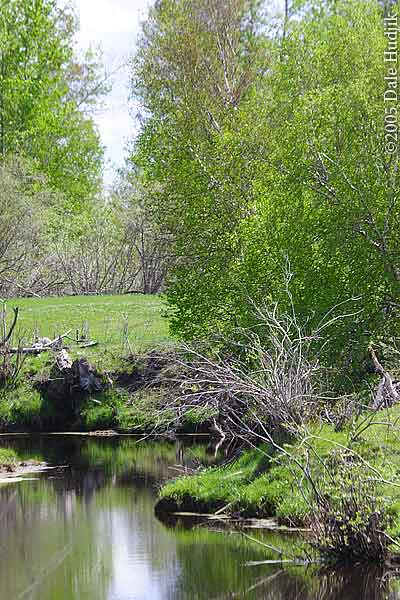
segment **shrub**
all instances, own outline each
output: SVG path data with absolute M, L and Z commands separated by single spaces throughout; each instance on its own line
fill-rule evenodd
M 346 562 L 353 563 L 362 561 L 383 564 L 389 558 L 389 539 L 384 532 L 388 525 L 388 519 L 381 505 L 374 494 L 374 487 L 357 477 L 352 483 L 345 488 L 342 481 L 338 481 L 340 493 L 340 498 L 324 495 L 316 498 L 317 506 L 314 515 L 312 530 L 314 535 L 314 545 L 325 559 L 337 562 Z

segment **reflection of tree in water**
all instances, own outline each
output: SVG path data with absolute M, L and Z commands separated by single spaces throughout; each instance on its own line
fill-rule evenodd
M 254 591 L 253 596 L 245 596 L 250 598 L 270 600 L 283 600 L 289 598 L 298 598 L 310 600 L 389 600 L 398 600 L 400 596 L 390 591 L 390 579 L 386 578 L 384 571 L 374 568 L 358 568 L 334 570 L 330 569 L 293 569 L 288 572 L 283 570 L 279 572 L 278 576 L 270 580 L 259 580 L 259 585 Z
M 42 436 L 38 438 L 23 438 L 8 441 L 8 445 L 15 448 L 24 459 L 34 455 L 53 465 L 69 465 L 51 478 L 51 486 L 31 486 L 25 489 L 27 494 L 31 494 L 30 500 L 35 500 L 42 505 L 47 504 L 45 496 L 54 493 L 59 510 L 64 503 L 64 515 L 70 514 L 78 499 L 88 505 L 98 491 L 107 486 L 111 485 L 119 487 L 128 486 L 132 489 L 144 489 L 156 491 L 160 483 L 177 474 L 171 467 L 179 463 L 189 468 L 197 467 L 200 461 L 208 465 L 212 460 L 206 454 L 206 446 L 197 444 L 145 442 L 138 443 L 136 439 L 110 439 L 76 438 L 69 437 L 55 438 Z M 0 494 L 0 503 L 4 500 Z
M 0 510 L 10 507 L 1 523 L 1 545 L 5 551 L 0 556 L 0 598 L 18 599 L 22 592 L 27 592 L 27 598 L 39 598 L 43 600 L 71 600 L 75 598 L 91 600 L 104 600 L 110 597 L 121 598 L 129 597 L 126 585 L 132 589 L 132 579 L 135 575 L 134 567 L 127 565 L 127 557 L 134 557 L 140 563 L 141 585 L 150 593 L 140 598 L 160 597 L 161 591 L 172 587 L 177 575 L 176 566 L 175 539 L 154 517 L 153 508 L 154 500 L 147 490 L 109 484 L 92 491 L 90 503 L 74 489 L 62 488 L 62 481 L 44 480 L 0 488 Z
M 400 600 L 400 592 L 395 591 L 396 581 L 385 576 L 385 571 L 372 568 L 331 569 L 312 566 L 271 565 L 245 566 L 249 562 L 277 558 L 273 554 L 269 555 L 266 549 L 229 532 L 213 532 L 200 527 L 191 531 L 177 530 L 175 534 L 177 539 L 177 554 L 181 568 L 177 586 L 177 598 L 228 600 L 236 598 L 244 598 L 253 600 Z M 259 531 L 260 538 L 273 546 L 293 551 L 294 538 L 271 533 L 265 536 Z
M 44 438 L 35 443 L 30 440 L 23 441 L 23 450 L 28 457 L 30 451 L 55 464 L 68 462 L 69 467 L 59 472 L 52 472 L 37 481 L 0 488 L 0 598 L 12 600 L 20 597 L 44 600 L 70 600 L 74 599 L 101 600 L 131 598 L 133 589 L 137 598 L 192 600 L 247 598 L 273 600 L 400 600 L 400 594 L 388 595 L 388 589 L 381 582 L 381 573 L 358 570 L 332 572 L 314 568 L 289 567 L 282 571 L 275 565 L 247 567 L 245 562 L 270 558 L 262 546 L 234 534 L 211 531 L 199 525 L 190 531 L 181 526 L 171 530 L 154 518 L 155 485 L 177 472 L 168 468 L 180 463 L 194 468 L 202 460 L 207 461 L 205 446 L 148 442 L 138 445 L 135 440 L 52 439 Z M 294 538 L 268 534 L 265 540 L 275 546 L 293 548 Z M 266 534 L 254 532 L 254 536 Z
M 7 445 L 16 449 L 20 455 L 27 458 L 32 454 L 51 465 L 63 465 L 68 464 L 69 468 L 64 470 L 64 476 L 60 485 L 63 492 L 67 489 L 74 489 L 77 495 L 89 501 L 94 492 L 107 484 L 143 486 L 149 488 L 156 487 L 167 479 L 176 476 L 177 472 L 170 467 L 181 465 L 190 469 L 215 463 L 215 458 L 207 453 L 206 445 L 197 443 L 190 438 L 184 442 L 180 440 L 172 443 L 151 441 L 141 442 L 134 438 L 95 438 L 66 436 L 62 437 L 42 436 L 38 438 L 22 438 L 8 440 Z M 60 488 L 55 484 L 55 489 Z
M 52 600 L 59 598 L 95 597 L 101 600 L 105 599 L 111 573 L 111 551 L 109 546 L 98 544 L 100 524 L 93 521 L 88 514 L 82 515 L 77 505 L 72 511 L 64 510 L 71 498 L 67 492 L 61 507 L 51 487 L 44 481 L 0 488 L 0 518 L 1 538 L 0 561 L 0 597 L 12 600 L 19 598 L 39 598 L 43 600 Z M 98 583 L 97 594 L 93 595 L 93 581 Z
M 155 490 L 151 487 L 171 474 L 169 467 L 182 458 L 181 444 L 137 444 L 135 440 L 54 440 L 46 438 L 35 441 L 25 439 L 15 448 L 27 458 L 30 452 L 54 464 L 69 463 L 69 468 L 48 474 L 35 482 L 0 488 L 0 545 L 8 551 L 0 555 L 0 597 L 13 599 L 26 592 L 28 598 L 39 597 L 43 600 L 82 598 L 104 600 L 117 583 L 115 575 L 124 559 L 120 554 L 139 556 L 143 562 L 144 578 L 143 585 L 149 586 L 154 579 L 160 581 L 165 588 L 172 587 L 176 578 L 175 539 L 155 520 L 153 511 Z M 168 570 L 169 578 L 163 577 Z

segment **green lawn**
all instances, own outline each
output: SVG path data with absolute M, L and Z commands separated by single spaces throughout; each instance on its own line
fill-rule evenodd
M 76 330 L 87 332 L 90 339 L 100 342 L 97 347 L 79 350 L 72 341 L 70 347 L 72 355 L 84 354 L 101 363 L 107 358 L 107 362 L 128 354 L 131 349 L 135 351 L 148 347 L 152 347 L 168 341 L 168 323 L 162 316 L 162 300 L 156 296 L 134 295 L 122 295 L 118 296 L 88 296 L 12 299 L 7 301 L 7 311 L 11 320 L 13 306 L 19 306 L 20 314 L 14 337 L 14 344 L 22 338 L 28 346 L 36 335 L 53 338 L 71 329 L 71 336 L 75 338 Z

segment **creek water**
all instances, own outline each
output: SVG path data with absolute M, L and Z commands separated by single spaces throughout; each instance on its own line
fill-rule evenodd
M 176 474 L 177 465 L 194 468 L 201 464 L 211 464 L 215 459 L 206 444 L 191 440 L 172 442 L 137 441 L 133 438 L 108 438 L 41 436 L 0 438 L 0 446 L 14 447 L 23 458 L 36 458 L 65 468 L 25 476 L 27 481 L 0 485 L 0 600 L 197 600 L 247 598 L 278 600 L 361 600 L 400 599 L 396 581 L 386 585 L 381 572 L 362 569 L 334 571 L 313 567 L 272 565 L 246 566 L 248 562 L 270 558 L 265 548 L 239 533 L 222 527 L 211 529 L 203 523 L 162 523 L 153 515 L 159 484 Z M 292 534 L 284 536 L 252 530 L 250 535 L 275 546 L 291 547 L 295 542 Z

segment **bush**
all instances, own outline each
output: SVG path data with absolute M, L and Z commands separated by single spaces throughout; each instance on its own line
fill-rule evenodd
M 344 481 L 338 481 L 338 489 L 340 497 L 324 495 L 316 498 L 317 507 L 314 513 L 313 523 L 312 527 L 314 538 L 313 544 L 326 560 L 343 563 L 368 562 L 380 564 L 384 564 L 389 556 L 389 539 L 385 533 L 389 523 L 382 506 L 374 494 L 374 486 L 361 480 L 359 476 L 350 483 L 344 485 Z

